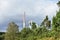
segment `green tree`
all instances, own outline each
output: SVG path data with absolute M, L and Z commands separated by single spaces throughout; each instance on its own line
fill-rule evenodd
M 52 22 L 53 30 L 54 28 L 57 32 L 57 27 L 60 27 L 60 12 L 59 10 L 54 18 L 53 16 Z
M 45 20 L 48 20 L 48 16 L 46 16 Z
M 28 37 L 32 36 L 32 30 L 29 28 L 23 28 L 20 33 L 20 40 L 27 40 L 28 38 Z
M 56 15 L 57 18 L 60 18 L 60 10 L 59 10 Z
M 32 29 L 36 29 L 37 27 L 35 22 L 32 22 Z
M 18 26 L 13 22 L 12 22 L 8 24 L 7 32 L 5 34 L 5 40 L 16 40 L 17 39 L 17 35 L 19 31 Z
M 49 21 L 48 20 L 48 16 L 47 15 L 43 21 L 42 20 L 41 26 L 45 26 L 45 22 Z

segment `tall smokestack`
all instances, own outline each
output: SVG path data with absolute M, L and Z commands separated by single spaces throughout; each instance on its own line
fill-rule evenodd
M 25 25 L 25 13 L 24 11 L 23 18 L 23 28 L 27 27 Z

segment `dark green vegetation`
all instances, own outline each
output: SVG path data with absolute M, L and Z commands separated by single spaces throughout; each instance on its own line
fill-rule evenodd
M 0 32 L 0 40 L 3 40 L 4 39 L 4 35 L 5 33 L 4 32 Z

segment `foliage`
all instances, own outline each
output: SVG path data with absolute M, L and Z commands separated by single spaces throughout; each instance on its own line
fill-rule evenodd
M 32 29 L 26 28 L 22 29 L 20 37 L 20 40 L 59 40 L 60 38 L 59 34 L 60 36 L 60 11 L 58 12 L 57 13 L 55 17 L 53 17 L 52 22 L 52 29 L 50 30 L 47 29 L 46 26 L 43 25 L 43 27 L 41 26 L 37 28 L 35 25 L 35 23 L 33 24 Z M 47 21 L 48 19 L 48 17 L 46 16 Z M 48 23 L 46 23 L 50 25 L 49 26 L 51 25 Z M 27 30 L 28 29 L 30 30 Z
M 9 23 L 7 30 L 7 32 L 5 34 L 5 40 L 16 40 L 17 38 L 17 33 L 19 32 L 18 27 L 14 22 L 10 22 L 12 23 Z
M 35 22 L 32 22 L 32 29 L 36 29 L 37 27 Z

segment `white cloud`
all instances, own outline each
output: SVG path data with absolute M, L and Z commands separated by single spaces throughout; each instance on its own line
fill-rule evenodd
M 46 15 L 51 15 L 51 16 L 55 15 L 55 11 L 56 12 L 58 8 L 56 4 L 49 4 L 44 8 L 45 14 Z
M 16 21 L 22 19 L 21 16 L 22 18 L 21 13 L 22 15 L 25 11 L 27 16 L 28 15 L 30 17 L 35 17 L 37 18 L 37 19 L 35 19 L 33 19 L 37 21 L 38 22 L 36 23 L 42 22 L 40 20 L 43 20 L 39 18 L 41 18 L 43 18 L 43 16 L 49 15 L 49 17 L 51 17 L 56 14 L 56 11 L 58 8 L 56 4 L 57 3 L 56 0 L 52 1 L 54 0 L 0 0 L 0 25 L 1 25 L 5 27 L 3 24 L 7 22 L 4 21 L 12 20 L 12 19 Z M 36 16 L 40 17 L 38 18 L 37 17 Z M 39 20 L 39 21 L 36 20 L 38 19 Z M 1 31 L 3 31 L 2 29 Z M 20 16 L 19 17 L 19 15 L 20 15 Z M 9 18 L 10 18 L 10 19 L 9 20 Z M 28 19 L 28 18 L 27 17 L 27 19 Z M 18 23 L 17 22 L 17 24 L 18 24 Z M 0 29 L 1 29 L 1 28 L 0 27 Z M 4 29 L 4 31 L 5 31 L 5 30 Z
M 39 1 L 35 3 L 34 7 L 34 11 L 36 15 L 36 16 L 40 14 L 43 16 L 46 16 L 47 15 L 52 18 L 56 13 L 56 12 L 58 8 L 56 3 L 58 2 L 48 1 Z
M 6 0 L 0 0 L 0 12 L 3 11 L 5 11 L 9 6 L 9 2 Z
M 55 4 L 57 4 L 51 1 L 38 0 L 25 0 L 27 1 L 21 0 L 0 0 L 0 19 L 1 19 L 0 23 L 4 21 L 4 19 L 9 18 L 9 17 L 17 15 L 17 16 L 24 13 L 24 11 L 26 11 L 26 15 L 32 16 L 36 16 L 42 14 L 44 15 L 41 16 L 46 15 L 51 15 L 52 17 L 52 13 L 54 16 L 56 9 L 57 11 L 57 8 Z M 43 13 L 44 13 L 45 14 L 43 14 Z

